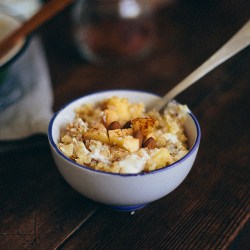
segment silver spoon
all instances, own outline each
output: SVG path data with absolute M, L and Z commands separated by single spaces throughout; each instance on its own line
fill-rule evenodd
M 154 109 L 160 111 L 167 105 L 169 101 L 170 101 L 187 88 L 196 82 L 212 70 L 236 54 L 245 48 L 250 44 L 250 19 L 231 39 L 227 42 L 199 67 L 189 75 L 168 92 L 158 101 L 151 106 L 150 109 Z

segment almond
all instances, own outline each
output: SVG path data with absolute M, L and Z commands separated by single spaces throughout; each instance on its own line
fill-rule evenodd
M 125 123 L 123 127 L 124 128 L 131 128 L 132 123 L 130 122 L 132 121 L 129 121 Z
M 142 132 L 138 130 L 139 131 L 135 131 L 133 134 L 133 137 L 136 138 L 140 139 L 139 140 L 139 144 L 140 148 L 142 147 L 143 137 L 143 133 Z
M 154 138 L 152 137 L 150 137 L 143 142 L 143 147 L 148 147 L 146 148 L 152 149 L 156 147 L 156 142 Z
M 114 121 L 111 123 L 110 124 L 108 127 L 108 130 L 112 130 L 121 129 L 121 126 L 119 122 L 118 121 Z

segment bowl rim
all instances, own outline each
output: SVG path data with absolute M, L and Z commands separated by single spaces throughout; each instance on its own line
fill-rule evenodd
M 31 35 L 29 35 L 23 38 L 23 43 L 22 45 L 16 53 L 11 57 L 6 60 L 2 65 L 0 63 L 0 70 L 6 69 L 9 65 L 17 59 L 25 50 L 27 48 L 31 38 Z M 5 12 L 0 12 L 0 14 L 2 14 L 10 17 L 16 20 L 21 23 L 23 21 L 20 18 L 13 16 Z
M 117 91 L 122 92 L 131 92 L 149 94 L 158 97 L 162 97 L 158 95 L 150 92 L 138 90 L 122 89 L 111 89 L 113 90 L 108 90 L 100 91 L 85 95 L 75 99 L 69 102 L 62 106 L 62 108 L 60 109 L 54 114 L 49 123 L 48 130 L 48 139 L 50 144 L 59 156 L 61 157 L 70 163 L 77 167 L 82 168 L 88 171 L 97 173 L 101 174 L 117 176 L 124 177 L 138 176 L 142 176 L 154 174 L 161 172 L 166 171 L 175 167 L 185 160 L 190 157 L 195 150 L 199 147 L 201 136 L 201 131 L 199 123 L 197 119 L 194 114 L 190 111 L 188 113 L 193 121 L 196 128 L 197 134 L 195 141 L 193 145 L 186 155 L 181 158 L 175 162 L 159 169 L 154 170 L 149 172 L 129 173 L 115 173 L 96 170 L 84 165 L 82 165 L 74 161 L 62 153 L 58 148 L 52 136 L 52 128 L 55 120 L 65 108 L 74 103 L 86 97 L 90 97 L 95 95 L 97 94 Z

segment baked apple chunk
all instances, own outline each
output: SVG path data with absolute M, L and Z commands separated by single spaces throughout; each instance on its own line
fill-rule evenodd
M 108 133 L 109 138 L 111 146 L 112 145 L 116 145 L 130 152 L 134 152 L 140 149 L 140 142 L 138 138 L 135 138 L 131 135 L 133 134 L 133 130 L 131 129 L 116 129 L 114 130 L 109 130 Z

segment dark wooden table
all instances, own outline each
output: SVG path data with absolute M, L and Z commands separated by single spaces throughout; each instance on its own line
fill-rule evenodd
M 178 101 L 188 104 L 199 120 L 202 131 L 202 140 L 196 161 L 189 175 L 177 189 L 167 196 L 150 204 L 134 214 L 112 211 L 83 197 L 69 187 L 58 172 L 52 158 L 46 136 L 38 135 L 16 142 L 0 142 L 0 249 L 158 249 L 249 249 L 249 208 L 250 196 L 249 192 L 250 140 L 249 127 L 250 87 L 250 47 L 243 51 L 216 69 L 178 97 Z M 42 36 L 50 70 L 54 93 L 54 111 L 58 110 L 65 103 L 77 97 L 100 90 L 123 88 L 145 90 L 162 95 L 203 62 L 236 32 L 249 18 L 250 0 L 225 0 L 187 1 L 183 0 L 157 10 L 155 17 L 158 29 L 158 40 L 153 54 L 141 61 L 117 67 L 90 64 L 80 58 L 72 45 L 70 37 L 70 7 L 38 30 Z

